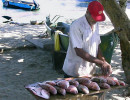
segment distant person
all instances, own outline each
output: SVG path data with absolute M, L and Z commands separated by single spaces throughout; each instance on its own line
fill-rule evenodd
M 66 56 L 63 67 L 63 71 L 65 72 L 65 78 L 70 77 L 75 77 L 90 76 L 94 74 L 96 69 L 96 65 L 99 65 L 97 66 L 101 67 L 102 74 L 105 76 L 107 76 L 111 74 L 111 65 L 107 63 L 105 59 L 102 55 L 99 45 L 101 42 L 99 32 L 98 22 L 106 20 L 105 19 L 105 17 L 103 13 L 104 8 L 103 7 L 98 1 L 92 1 L 94 2 L 90 2 L 87 9 L 86 14 L 73 22 L 70 27 L 69 38 L 69 44 Z

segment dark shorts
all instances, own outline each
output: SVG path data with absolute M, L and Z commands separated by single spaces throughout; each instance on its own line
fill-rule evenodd
M 64 78 L 69 78 L 73 76 L 70 76 L 65 73 L 64 74 Z

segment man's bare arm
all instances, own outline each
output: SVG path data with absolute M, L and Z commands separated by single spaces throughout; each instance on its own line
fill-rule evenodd
M 77 56 L 78 56 L 87 61 L 97 64 L 102 66 L 103 62 L 103 61 L 90 55 L 90 54 L 86 52 L 81 48 L 75 48 L 75 49 Z

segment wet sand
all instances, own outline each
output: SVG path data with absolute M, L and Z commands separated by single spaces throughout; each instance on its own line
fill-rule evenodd
M 27 25 L 21 26 L 13 24 L 1 24 L 0 27 L 0 48 L 4 50 L 4 51 L 0 53 L 0 100 L 35 100 L 35 98 L 23 87 L 26 85 L 47 80 L 53 80 L 57 78 L 61 78 L 64 76 L 53 69 L 52 56 L 51 48 L 46 49 L 42 49 L 38 48 L 33 44 L 29 42 L 25 39 L 27 36 L 39 38 L 39 39 L 41 43 L 44 38 L 40 39 L 38 36 L 44 33 L 45 29 L 44 25 Z M 115 49 L 112 59 L 113 72 L 113 76 L 115 76 L 120 79 L 125 81 L 125 77 L 124 72 L 122 69 L 121 62 L 121 53 L 119 43 L 118 45 Z M 125 97 L 124 94 L 126 90 L 127 89 L 119 89 L 114 91 L 109 91 L 111 92 L 107 93 L 106 98 L 108 100 L 126 100 L 130 99 L 129 97 Z M 106 24 L 105 28 L 111 27 L 112 29 L 111 25 Z M 102 28 L 104 27 L 102 23 Z

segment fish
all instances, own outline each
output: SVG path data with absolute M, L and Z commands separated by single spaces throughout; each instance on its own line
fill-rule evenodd
M 119 83 L 117 79 L 118 78 L 111 77 L 99 76 L 100 77 L 106 79 L 108 81 L 106 83 L 112 86 L 119 85 Z
M 79 84 L 77 88 L 79 92 L 86 94 L 89 94 L 89 90 L 88 87 L 84 86 L 86 85 Z
M 102 77 L 94 77 L 90 79 L 92 80 L 91 81 L 99 83 L 106 83 L 107 81 L 108 80 Z
M 86 86 L 89 88 L 89 89 L 99 91 L 100 89 L 99 85 L 95 82 L 92 82 Z
M 64 97 L 66 94 L 66 90 L 57 86 L 54 86 L 59 94 L 62 94 Z
M 44 89 L 42 89 L 40 93 L 42 96 L 42 98 L 47 99 L 51 98 L 50 97 L 50 93 Z
M 117 85 L 119 86 L 120 85 L 119 80 L 115 77 L 108 77 L 108 78 L 113 80 L 116 84 Z
M 121 86 L 125 86 L 126 85 L 124 81 L 119 81 L 119 82 Z
M 49 99 L 50 97 L 50 93 L 44 89 L 43 89 L 40 87 L 29 87 L 29 90 L 33 92 L 33 94 L 45 99 Z
M 63 80 L 59 81 L 55 84 L 58 86 L 64 89 L 67 89 L 68 88 L 70 84 L 69 85 L 69 81 Z
M 69 84 L 71 85 L 75 85 L 73 86 L 78 87 L 79 83 L 79 82 L 73 79 L 74 80 L 69 80 Z
M 45 81 L 46 84 L 51 84 L 49 85 L 55 86 L 57 84 L 53 81 Z
M 44 83 L 38 83 L 38 84 L 41 88 L 46 90 L 52 94 L 55 95 L 57 94 L 57 91 L 52 85 Z
M 85 85 L 85 86 L 91 83 L 90 79 L 88 78 L 75 78 L 75 80 L 79 82 L 79 84 Z
M 111 88 L 109 84 L 105 83 L 98 83 L 99 87 L 104 89 L 108 89 Z
M 73 94 L 78 94 L 78 90 L 74 85 L 70 85 L 66 90 L 66 92 Z
M 116 84 L 116 82 L 110 78 L 109 77 L 105 78 L 107 79 L 107 83 L 112 86 L 115 86 Z

